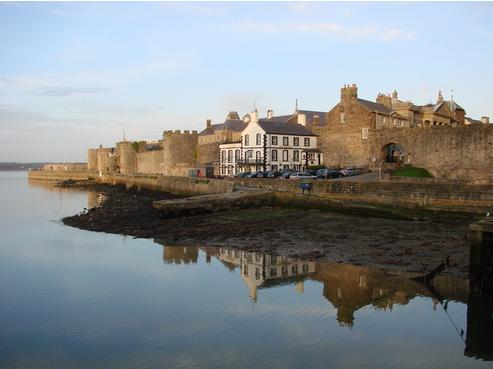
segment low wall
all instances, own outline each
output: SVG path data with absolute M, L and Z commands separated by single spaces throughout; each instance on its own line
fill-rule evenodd
M 349 204 L 378 204 L 392 206 L 414 208 L 421 208 L 430 210 L 453 211 L 479 213 L 484 213 L 493 209 L 493 185 L 481 185 L 433 183 L 370 182 L 332 181 L 316 180 L 312 181 L 313 187 L 311 193 L 302 195 L 298 186 L 300 182 L 296 180 L 266 179 L 246 179 L 234 179 L 237 185 L 272 190 L 279 193 L 278 197 L 284 201 L 289 202 L 290 195 L 293 201 L 304 201 L 308 204 L 315 202 L 319 199 L 342 202 Z
M 177 195 L 202 195 L 228 193 L 234 190 L 235 182 L 224 180 L 208 179 L 185 177 L 178 177 L 155 175 L 139 175 L 103 174 L 100 178 L 101 182 L 114 185 L 117 184 L 123 184 L 129 187 L 134 187 L 166 192 Z
M 48 180 L 52 181 L 75 180 L 84 180 L 93 179 L 97 177 L 96 173 L 85 171 L 61 171 L 39 170 L 32 170 L 28 172 L 28 179 L 33 180 Z

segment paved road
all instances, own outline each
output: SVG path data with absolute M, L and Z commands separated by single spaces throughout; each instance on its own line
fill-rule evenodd
M 379 181 L 379 173 L 377 172 L 370 172 L 372 173 L 367 173 L 355 176 L 345 177 L 341 178 L 331 179 L 333 181 L 345 181 L 366 182 L 370 182 Z

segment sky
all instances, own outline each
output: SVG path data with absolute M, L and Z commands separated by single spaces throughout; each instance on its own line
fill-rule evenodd
M 87 147 L 112 146 L 125 135 L 128 140 L 159 140 L 164 130 L 203 130 L 207 118 L 221 124 L 229 111 L 237 111 L 242 116 L 252 110 L 254 101 L 261 117 L 273 108 L 275 116 L 294 112 L 296 98 L 300 109 L 328 111 L 339 101 L 341 87 L 345 84 L 357 83 L 359 97 L 374 101 L 378 93 L 389 93 L 396 89 L 401 100 L 410 100 L 417 104 L 435 103 L 439 88 L 448 100 L 452 94 L 470 117 L 493 116 L 492 92 L 493 80 L 493 3 L 405 2 L 354 3 L 324 2 L 150 2 L 146 3 L 38 2 L 0 2 L 0 161 L 86 161 Z

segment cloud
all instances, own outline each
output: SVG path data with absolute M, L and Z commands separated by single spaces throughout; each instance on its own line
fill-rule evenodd
M 107 93 L 111 91 L 111 90 L 107 88 L 97 87 L 77 87 L 55 86 L 50 87 L 43 87 L 39 90 L 34 92 L 39 95 L 51 97 L 64 97 L 71 96 L 77 94 L 92 94 Z
M 352 40 L 363 40 L 372 39 L 385 41 L 402 40 L 415 40 L 418 35 L 414 32 L 398 29 L 380 29 L 373 27 L 348 27 L 335 23 L 302 23 L 280 24 L 263 24 L 250 21 L 242 21 L 231 26 L 231 29 L 241 32 L 252 32 L 266 34 L 299 33 L 316 33 L 328 37 Z
M 13 84 L 17 82 L 14 79 L 2 77 L 1 79 L 0 77 L 0 82 L 9 84 Z

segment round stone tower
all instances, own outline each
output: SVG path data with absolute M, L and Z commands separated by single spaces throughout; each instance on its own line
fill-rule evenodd
M 132 146 L 132 142 L 125 141 L 117 143 L 117 150 L 119 157 L 120 173 L 125 174 L 133 174 L 137 172 L 137 151 Z

